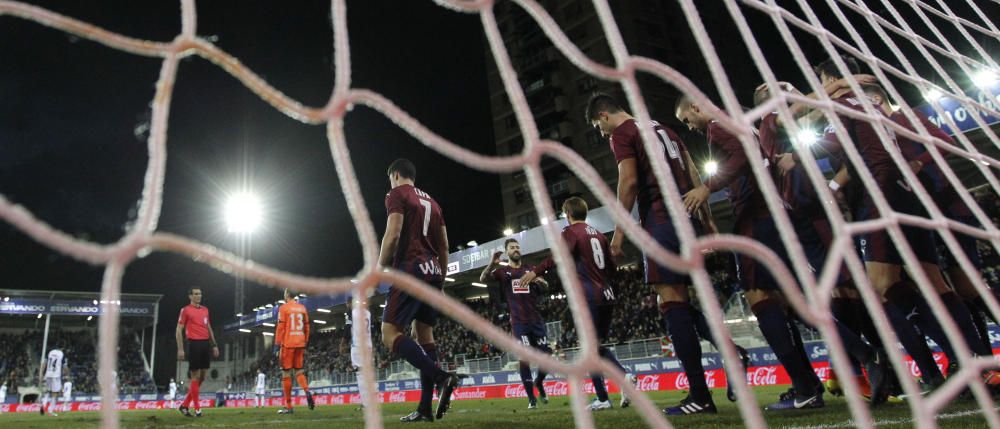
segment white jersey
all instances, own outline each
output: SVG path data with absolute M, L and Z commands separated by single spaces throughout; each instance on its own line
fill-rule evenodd
M 372 347 L 371 334 L 371 314 L 366 308 L 364 311 L 366 320 L 367 322 L 363 333 L 360 338 L 352 333 L 352 337 L 350 354 L 352 366 L 359 368 L 363 366 L 363 361 L 361 358 L 361 345 L 365 345 L 368 349 Z M 349 330 L 353 325 L 352 320 L 348 319 L 346 322 Z
M 45 378 L 50 378 L 61 379 L 62 375 L 62 369 L 65 364 L 64 359 L 64 355 L 62 351 L 58 349 L 53 349 L 48 354 L 45 373 Z
M 372 344 L 371 337 L 371 315 L 370 311 L 366 309 L 364 312 L 366 316 L 366 321 L 367 321 L 363 336 L 359 339 L 358 337 L 353 335 L 353 330 L 352 335 L 351 348 L 353 349 L 359 347 L 360 344 L 364 344 L 370 348 Z M 346 325 L 353 327 L 352 326 L 354 322 L 350 319 L 346 320 Z
M 175 396 L 177 392 L 177 386 L 175 382 L 171 382 L 170 384 L 169 382 L 169 395 L 171 398 L 175 397 Z
M 7 386 L 8 385 L 4 384 L 0 386 L 0 403 L 4 403 L 6 402 L 7 390 Z
M 258 373 L 257 376 L 256 382 L 255 389 L 261 391 L 265 389 L 266 377 L 264 373 Z
M 63 385 L 62 391 L 64 400 L 68 402 L 71 398 L 72 384 L 70 381 L 66 381 Z

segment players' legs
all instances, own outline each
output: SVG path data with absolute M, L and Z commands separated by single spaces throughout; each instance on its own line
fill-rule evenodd
M 286 409 L 292 409 L 292 403 L 291 392 L 292 390 L 292 374 L 293 370 L 290 365 L 286 367 L 285 362 L 285 355 L 291 349 L 281 348 L 282 362 L 282 388 L 284 404 Z
M 706 382 L 702 360 L 702 353 L 699 339 L 695 326 L 695 309 L 690 304 L 686 285 L 676 284 L 658 284 L 653 286 L 659 296 L 662 321 L 673 344 L 676 355 L 688 377 L 690 385 L 690 398 L 700 403 L 711 402 L 711 395 Z
M 802 341 L 793 337 L 793 333 L 798 333 L 790 328 L 792 322 L 788 316 L 783 298 L 779 292 L 774 290 L 751 289 L 744 292 L 746 298 L 751 307 L 751 311 L 755 314 L 760 329 L 769 345 L 778 359 L 788 372 L 797 395 L 804 398 L 809 398 L 819 394 L 817 388 L 820 382 L 810 366 L 802 360 L 801 353 L 797 350 L 796 343 Z
M 417 342 L 426 355 L 434 364 L 437 369 L 438 359 L 436 346 L 433 334 L 433 326 L 414 320 L 412 323 L 412 330 L 415 334 L 417 338 Z M 431 414 L 431 406 L 435 384 L 432 372 L 420 370 L 421 390 L 421 394 L 418 406 L 418 411 L 427 414 Z
M 907 319 L 907 315 L 914 313 L 917 307 L 918 296 L 901 278 L 902 266 L 885 262 L 865 261 L 866 270 L 873 287 L 883 298 L 883 306 L 888 320 L 903 347 L 909 354 L 923 375 L 924 381 L 932 385 L 939 385 L 943 380 L 941 373 L 926 342 L 916 329 L 913 323 Z

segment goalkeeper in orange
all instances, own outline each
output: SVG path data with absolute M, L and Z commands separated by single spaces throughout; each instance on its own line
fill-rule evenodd
M 293 414 L 292 399 L 292 375 L 293 369 L 298 383 L 305 393 L 309 409 L 314 409 L 314 402 L 308 387 L 308 382 L 303 368 L 304 356 L 310 333 L 308 311 L 302 304 L 298 303 L 293 293 L 285 288 L 284 293 L 285 304 L 279 306 L 274 348 L 276 352 L 280 352 L 280 363 L 282 370 L 282 382 L 285 407 L 279 410 L 278 414 Z

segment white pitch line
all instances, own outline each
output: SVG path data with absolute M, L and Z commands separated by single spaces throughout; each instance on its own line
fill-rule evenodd
M 857 427 L 857 424 L 852 420 L 848 420 L 838 423 L 804 426 L 783 426 L 782 429 L 828 429 L 851 428 Z M 968 410 L 936 415 L 938 420 L 945 420 L 969 416 L 971 415 L 980 414 L 983 410 Z M 914 422 L 913 417 L 908 418 L 890 419 L 877 419 L 873 421 L 875 426 L 905 424 Z

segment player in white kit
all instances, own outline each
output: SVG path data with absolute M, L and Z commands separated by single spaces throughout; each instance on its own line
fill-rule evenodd
M 345 329 L 351 340 L 350 349 L 351 364 L 354 368 L 356 372 L 363 366 L 363 361 L 361 357 L 361 346 L 363 345 L 371 349 L 372 345 L 371 334 L 371 314 L 366 305 L 368 300 L 362 300 L 358 309 L 355 312 L 353 299 L 349 299 L 347 303 L 349 312 L 346 314 Z M 353 334 L 353 323 L 356 319 L 360 322 L 362 316 L 365 322 L 365 329 L 362 338 L 355 338 Z M 360 383 L 360 374 L 358 374 L 357 380 L 359 392 L 363 392 Z M 365 399 L 362 395 L 362 403 Z
M 73 384 L 67 377 L 66 380 L 63 384 L 62 389 L 62 405 L 59 409 L 65 412 L 70 411 L 70 404 L 72 401 L 72 388 Z
M 176 398 L 177 390 L 177 385 L 174 379 L 171 377 L 168 387 L 168 393 L 166 399 L 170 402 L 168 406 L 170 408 L 174 408 L 173 402 Z
M 254 394 L 255 394 L 255 405 L 257 409 L 263 406 L 266 384 L 266 377 L 262 369 L 258 369 Z
M 6 400 L 7 392 L 8 388 L 5 380 L 1 386 L 0 384 L 0 413 L 4 412 L 3 411 L 3 407 L 2 406 L 6 404 Z
M 64 372 L 68 373 L 67 363 L 64 358 L 64 353 L 58 345 L 57 347 L 49 351 L 47 360 L 43 362 L 42 370 L 40 372 L 40 381 L 43 391 L 49 394 L 42 394 L 42 405 L 39 410 L 41 415 L 50 414 L 55 417 L 57 414 L 53 412 L 49 413 L 49 405 L 55 403 L 63 387 L 61 379 Z

